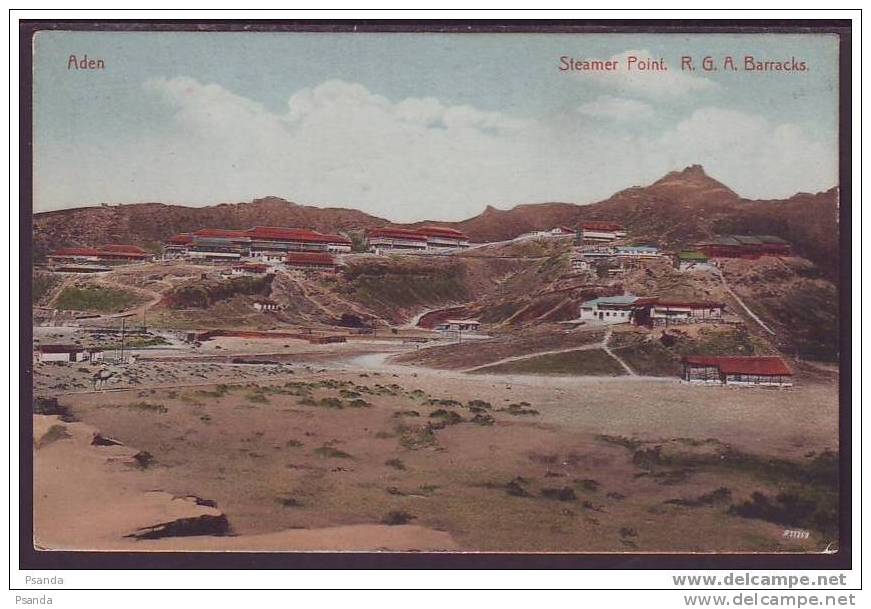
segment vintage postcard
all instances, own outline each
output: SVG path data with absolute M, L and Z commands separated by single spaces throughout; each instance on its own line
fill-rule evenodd
M 32 347 L 32 541 L 35 552 L 358 552 L 568 554 L 836 554 L 841 548 L 840 418 L 842 347 L 841 227 L 845 203 L 841 178 L 841 38 L 836 31 L 682 31 L 438 28 L 286 27 L 259 25 L 35 27 L 32 33 L 32 202 L 29 240 Z

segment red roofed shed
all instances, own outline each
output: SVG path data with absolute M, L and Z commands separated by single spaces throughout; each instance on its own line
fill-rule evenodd
M 792 384 L 791 379 L 793 372 L 782 358 L 775 356 L 685 356 L 682 361 L 684 369 L 683 379 L 690 382 L 714 383 L 736 385 L 787 386 Z

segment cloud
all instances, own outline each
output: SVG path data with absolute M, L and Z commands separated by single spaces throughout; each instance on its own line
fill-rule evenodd
M 674 151 L 676 162 L 689 164 L 694 159 L 705 159 L 705 166 L 725 183 L 740 193 L 757 198 L 780 198 L 787 197 L 799 190 L 814 192 L 829 188 L 837 183 L 837 156 L 834 144 L 827 145 L 809 138 L 799 126 L 790 123 L 774 124 L 765 118 L 733 110 L 716 107 L 705 107 L 697 110 L 660 138 L 659 145 L 665 150 Z
M 647 103 L 632 99 L 603 95 L 578 107 L 577 110 L 582 114 L 597 118 L 606 118 L 621 121 L 642 120 L 650 118 L 655 114 L 653 107 Z
M 397 221 L 432 219 L 458 220 L 480 213 L 486 204 L 507 208 L 520 203 L 549 201 L 594 202 L 628 186 L 648 184 L 668 171 L 701 162 L 709 172 L 746 197 L 787 197 L 799 190 L 814 191 L 831 187 L 837 181 L 835 146 L 816 141 L 795 124 L 771 122 L 758 116 L 716 107 L 702 108 L 673 123 L 646 124 L 644 130 L 616 129 L 596 118 L 621 119 L 650 116 L 650 104 L 635 99 L 603 95 L 574 112 L 529 118 L 466 105 L 452 105 L 432 97 L 391 100 L 358 83 L 333 80 L 295 92 L 279 112 L 220 86 L 183 77 L 148 81 L 143 89 L 160 104 L 147 136 L 109 141 L 89 147 L 78 143 L 40 149 L 36 165 L 37 207 L 44 209 L 110 202 L 158 201 L 202 205 L 276 195 L 304 204 L 352 207 Z
M 667 70 L 660 70 L 629 68 L 628 61 L 630 57 L 637 58 L 636 67 L 642 62 L 661 59 L 648 50 L 630 50 L 614 55 L 609 59 L 618 61 L 619 70 L 611 72 L 592 72 L 591 76 L 593 80 L 615 91 L 622 96 L 639 96 L 659 100 L 667 100 L 707 91 L 714 91 L 720 87 L 716 82 L 689 72 L 681 71 L 680 66 L 665 62 Z

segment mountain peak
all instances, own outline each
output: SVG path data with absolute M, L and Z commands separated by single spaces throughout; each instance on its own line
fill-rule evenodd
M 690 176 L 708 177 L 704 170 L 703 166 L 699 164 L 694 164 L 685 168 L 681 171 L 677 173 L 681 175 Z
M 697 192 L 708 191 L 719 191 L 730 198 L 738 198 L 738 195 L 722 183 L 708 175 L 700 164 L 693 164 L 683 169 L 670 172 L 663 177 L 652 184 L 651 187 L 658 189 L 665 187 L 671 190 L 675 188 L 683 190 L 689 190 Z

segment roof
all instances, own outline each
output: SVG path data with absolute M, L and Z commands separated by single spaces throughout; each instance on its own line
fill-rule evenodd
M 732 235 L 731 237 L 743 245 L 758 245 L 762 243 L 760 239 L 755 236 L 751 235 Z
M 95 248 L 87 247 L 67 247 L 65 248 L 61 248 L 54 252 L 51 256 L 98 256 L 99 252 Z
M 219 229 L 211 228 L 198 229 L 193 234 L 194 237 L 242 239 L 247 237 L 246 231 L 238 230 Z
M 708 256 L 701 252 L 695 251 L 683 251 L 678 254 L 679 261 L 680 260 L 692 261 L 696 260 L 701 261 L 706 261 L 709 259 Z
M 269 266 L 265 264 L 255 263 L 246 263 L 234 266 L 233 269 L 239 269 L 257 271 L 265 271 L 269 269 Z
M 106 245 L 99 248 L 101 252 L 143 255 L 151 255 L 147 251 L 140 247 L 134 245 L 114 244 Z
M 247 236 L 256 239 L 327 243 L 350 244 L 350 239 L 341 235 L 329 234 L 325 234 L 308 229 L 284 227 L 256 226 L 246 231 Z
M 740 242 L 730 236 L 724 235 L 718 235 L 710 238 L 706 240 L 700 242 L 699 245 L 709 245 L 732 246 L 734 247 L 742 245 Z
M 480 325 L 480 321 L 473 319 L 466 319 L 460 320 L 452 319 L 448 319 L 441 323 L 452 324 L 476 324 Z
M 651 246 L 624 246 L 616 248 L 617 252 L 627 252 L 650 253 L 657 253 L 660 251 L 659 248 Z
M 777 244 L 788 245 L 789 242 L 779 237 L 771 235 L 758 235 L 757 238 L 761 241 L 766 244 Z
M 193 239 L 192 235 L 189 233 L 182 233 L 173 236 L 168 239 L 167 243 L 178 245 L 183 245 L 190 244 Z
M 718 367 L 723 374 L 744 374 L 774 376 L 773 375 L 791 376 L 793 372 L 780 357 L 773 356 L 751 357 L 753 356 L 733 357 L 687 356 L 683 358 L 683 362 L 689 365 Z
M 70 344 L 47 344 L 45 345 L 41 345 L 37 347 L 37 351 L 44 353 L 76 353 L 89 350 L 84 347 Z
M 369 238 L 378 237 L 415 240 L 422 241 L 426 241 L 428 236 L 420 231 L 407 229 L 397 228 L 385 227 L 383 228 L 376 228 L 368 231 L 367 235 Z
M 466 234 L 458 230 L 446 227 L 434 226 L 424 226 L 417 229 L 416 232 L 427 236 L 460 239 L 468 239 Z
M 590 221 L 581 223 L 580 227 L 585 230 L 619 231 L 623 230 L 623 226 L 617 223 L 598 221 Z
M 632 295 L 621 295 L 619 296 L 615 296 L 601 297 L 582 303 L 582 306 L 599 306 L 603 305 L 618 306 L 627 306 L 635 304 L 639 299 L 639 297 Z
M 790 245 L 787 241 L 779 237 L 771 235 L 718 235 L 700 243 L 702 245 L 718 245 L 733 246 L 770 244 L 775 245 Z
M 701 309 L 720 308 L 725 308 L 725 304 L 712 301 L 676 301 L 662 300 L 654 298 L 650 304 L 660 307 L 676 307 Z
M 333 256 L 329 254 L 321 252 L 289 252 L 286 257 L 285 262 L 289 264 L 308 264 L 328 266 L 335 266 L 335 260 Z

